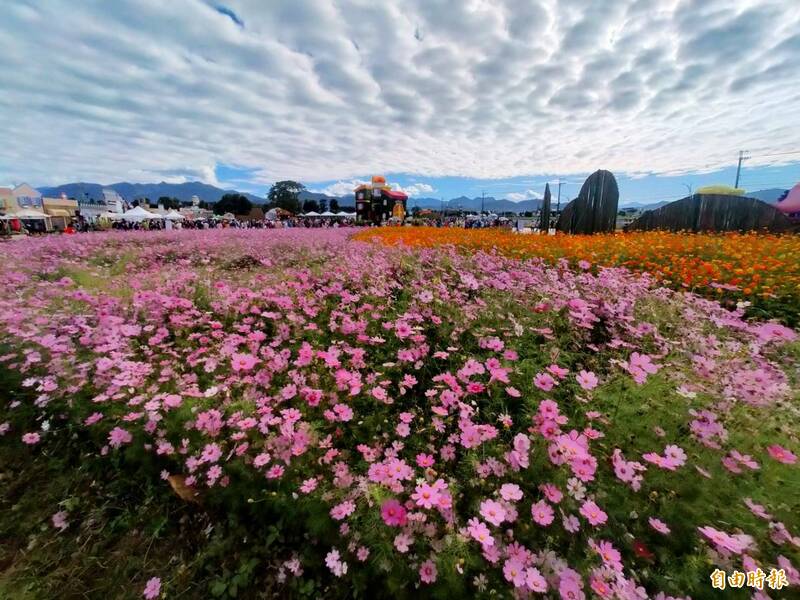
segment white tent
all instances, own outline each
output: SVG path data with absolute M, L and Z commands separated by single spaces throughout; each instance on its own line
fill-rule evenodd
M 109 211 L 105 211 L 97 216 L 97 218 L 102 219 L 107 219 L 114 220 L 118 219 L 122 217 L 122 214 L 114 212 Z
M 173 209 L 164 215 L 165 220 L 166 219 L 171 220 L 183 220 L 185 217 Z
M 153 219 L 161 219 L 162 217 L 146 210 L 139 206 L 138 206 L 128 211 L 124 212 L 121 216 L 124 220 L 138 222 Z
M 322 212 L 320 216 L 325 217 L 331 217 L 338 216 L 334 213 L 329 211 Z
M 48 215 L 43 212 L 30 208 L 25 208 L 10 216 L 13 218 L 26 219 L 47 219 L 51 217 Z
M 314 211 L 310 211 L 306 213 L 302 216 L 311 217 L 315 217 L 320 216 L 320 213 Z
M 340 211 L 336 213 L 336 217 L 353 218 L 356 216 L 356 213 L 350 213 L 342 211 Z

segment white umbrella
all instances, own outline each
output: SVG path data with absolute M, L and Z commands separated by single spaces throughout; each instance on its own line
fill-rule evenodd
M 151 219 L 159 219 L 163 217 L 155 214 L 148 211 L 144 209 L 140 206 L 138 206 L 122 214 L 121 217 L 122 218 L 129 221 L 134 221 L 138 222 Z
M 185 218 L 184 216 L 172 209 L 163 217 L 169 220 L 181 220 Z

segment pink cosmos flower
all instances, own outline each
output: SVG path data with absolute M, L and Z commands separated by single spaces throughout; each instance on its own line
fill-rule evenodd
M 607 520 L 607 514 L 603 511 L 600 508 L 594 501 L 590 500 L 584 502 L 579 511 L 581 515 L 587 519 L 591 525 L 596 526 L 604 524 Z
M 556 383 L 552 376 L 547 373 L 538 373 L 534 378 L 534 385 L 541 390 L 546 392 L 552 390 Z
M 433 456 L 429 454 L 419 453 L 416 457 L 416 461 L 417 465 L 423 468 L 431 467 L 435 464 L 435 460 Z
M 599 385 L 599 381 L 596 375 L 592 371 L 581 370 L 576 377 L 576 381 L 577 381 L 581 388 L 588 391 L 594 389 Z
M 526 585 L 532 592 L 543 593 L 547 591 L 547 582 L 538 569 L 534 567 L 528 567 L 526 570 Z
M 347 500 L 335 506 L 330 510 L 330 514 L 333 519 L 338 520 L 343 520 L 354 512 L 356 507 L 354 503 L 349 500 Z
M 506 518 L 506 512 L 501 504 L 493 500 L 486 500 L 480 503 L 480 514 L 490 523 L 496 526 L 500 526 Z
M 744 502 L 746 506 L 750 509 L 752 513 L 761 518 L 766 520 L 770 520 L 773 518 L 771 514 L 767 512 L 766 508 L 762 505 L 756 503 L 750 498 L 744 498 Z
M 303 481 L 300 490 L 303 494 L 308 494 L 315 490 L 318 484 L 318 480 L 315 478 L 310 478 Z
M 420 580 L 424 583 L 429 584 L 436 582 L 438 572 L 435 563 L 431 560 L 427 560 L 421 564 L 419 571 Z
M 767 451 L 771 457 L 781 463 L 791 465 L 797 463 L 797 457 L 794 453 L 779 445 L 774 444 L 767 447 Z
M 648 520 L 649 525 L 656 531 L 664 535 L 669 534 L 671 530 L 664 522 L 656 518 L 650 517 Z
M 538 524 L 542 526 L 548 526 L 554 521 L 554 510 L 543 500 L 541 500 L 531 506 L 531 512 L 533 520 Z
M 124 444 L 130 443 L 133 439 L 131 434 L 126 430 L 119 427 L 115 427 L 109 434 L 108 438 L 109 440 L 109 445 L 114 448 L 118 448 Z
M 37 444 L 40 440 L 40 434 L 35 432 L 30 432 L 22 435 L 21 439 L 24 443 L 29 445 L 33 445 Z
M 500 495 L 505 501 L 512 502 L 521 500 L 523 496 L 523 492 L 517 484 L 510 483 L 506 483 L 501 486 L 500 491 Z
M 58 511 L 52 515 L 51 519 L 54 527 L 62 531 L 68 527 L 68 523 L 67 519 L 68 513 L 65 511 Z
M 252 369 L 258 361 L 257 357 L 244 353 L 234 353 L 231 358 L 231 365 L 233 370 L 237 372 L 242 371 L 248 371 Z
M 407 511 L 397 499 L 392 498 L 392 499 L 385 500 L 381 506 L 381 515 L 385 524 L 392 527 L 400 527 L 405 526 L 407 519 Z
M 504 562 L 503 572 L 505 579 L 517 588 L 524 587 L 526 586 L 526 579 L 525 566 L 521 561 L 516 558 L 510 558 Z
M 558 504 L 563 498 L 563 494 L 558 487 L 549 483 L 539 485 L 540 491 L 544 494 L 548 501 L 554 504 Z
M 492 546 L 495 541 L 485 523 L 475 518 L 469 520 L 468 525 L 468 531 L 469 535 L 483 546 Z
M 144 598 L 147 600 L 154 600 L 159 597 L 161 590 L 161 581 L 159 577 L 154 577 L 149 579 L 146 583 L 143 593 Z
M 571 569 L 566 569 L 560 574 L 559 585 L 559 594 L 563 600 L 585 600 L 585 595 L 582 590 L 582 582 L 579 574 Z
M 415 492 L 412 494 L 411 498 L 415 501 L 417 505 L 427 509 L 434 507 L 439 501 L 439 494 L 435 488 L 431 486 L 426 482 L 424 482 L 416 486 Z
M 409 534 L 405 533 L 399 533 L 394 539 L 393 543 L 398 552 L 405 554 L 409 549 L 413 539 Z

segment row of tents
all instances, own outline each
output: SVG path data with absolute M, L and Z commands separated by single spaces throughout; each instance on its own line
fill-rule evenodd
M 314 211 L 310 211 L 299 216 L 306 217 L 322 217 L 345 218 L 352 219 L 356 217 L 356 213 L 348 213 L 343 211 L 335 212 L 327 211 L 320 213 Z

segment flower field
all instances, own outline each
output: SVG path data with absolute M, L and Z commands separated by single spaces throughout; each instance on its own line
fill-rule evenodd
M 796 327 L 800 322 L 800 236 L 765 234 L 704 234 L 653 232 L 635 232 L 624 234 L 538 236 L 534 235 L 518 235 L 499 229 L 417 228 L 394 228 L 367 229 L 355 236 L 360 239 L 373 239 L 389 244 L 430 247 L 445 244 L 471 250 L 497 251 L 507 256 L 518 258 L 540 258 L 552 264 L 561 259 L 567 259 L 575 268 L 584 261 L 593 265 L 620 266 L 636 271 L 647 271 L 666 285 L 695 292 L 726 302 L 746 301 L 750 303 L 749 314 L 762 318 L 778 318 Z
M 104 577 L 105 597 L 512 598 L 789 598 L 800 590 L 799 340 L 793 328 L 753 319 L 702 296 L 658 285 L 663 278 L 697 289 L 717 283 L 753 287 L 751 295 L 797 293 L 797 267 L 787 263 L 795 241 L 772 237 L 772 251 L 757 237 L 609 236 L 592 248 L 585 238 L 538 238 L 459 230 L 471 252 L 454 248 L 456 231 L 380 229 L 384 245 L 353 240 L 347 230 L 231 230 L 115 233 L 31 239 L 4 245 L 0 305 L 1 448 L 5 454 L 40 461 L 75 452 L 74 471 L 91 470 L 91 484 L 70 487 L 70 499 L 108 481 L 127 490 L 113 497 L 114 520 L 102 528 L 90 504 L 59 497 L 43 508 L 48 516 L 25 529 L 22 518 L 0 517 L 0 539 L 25 538 L 1 555 L 0 596 L 44 597 L 65 585 L 75 597 L 100 597 L 96 587 L 80 588 L 84 570 L 57 579 L 57 565 L 31 566 L 31 554 L 58 547 L 79 562 L 93 539 L 125 527 L 117 507 L 133 492 L 153 521 L 141 527 L 153 540 L 139 552 L 104 554 L 92 569 L 120 569 L 121 577 Z M 712 589 L 712 573 L 760 570 L 763 588 Z M 702 255 L 699 268 L 675 259 L 682 249 Z M 791 284 L 777 278 L 778 263 L 794 275 Z M 620 264 L 656 273 L 642 274 L 602 264 Z M 517 259 L 540 253 L 547 261 Z

